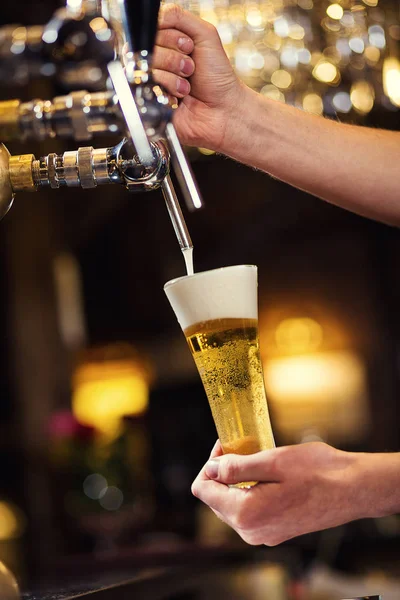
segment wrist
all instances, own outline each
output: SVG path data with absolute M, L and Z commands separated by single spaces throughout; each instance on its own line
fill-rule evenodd
M 225 132 L 220 145 L 216 150 L 220 153 L 229 156 L 234 159 L 248 164 L 252 160 L 251 143 L 255 141 L 254 135 L 258 138 L 263 135 L 263 120 L 260 113 L 260 105 L 261 96 L 252 90 L 242 82 L 238 80 L 238 86 L 234 94 L 231 95 L 231 101 L 226 103 L 223 110 L 226 117 Z
M 362 513 L 361 517 L 368 518 L 377 518 L 395 514 L 400 512 L 400 453 L 374 454 L 361 453 L 359 454 L 354 454 L 355 458 L 354 466 L 355 470 L 354 484 L 356 489 L 354 497 L 357 498 L 357 503 Z

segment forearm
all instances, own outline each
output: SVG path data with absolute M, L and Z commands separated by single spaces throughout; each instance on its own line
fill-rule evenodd
M 356 454 L 356 463 L 355 476 L 353 482 L 353 488 L 356 490 L 353 496 L 357 503 L 362 514 L 358 517 L 365 517 L 376 518 L 393 514 L 400 513 L 400 453 L 374 454 L 362 454 Z
M 238 108 L 240 115 L 231 119 L 220 151 L 239 161 L 264 171 L 279 179 L 332 203 L 365 216 L 394 224 L 400 224 L 400 195 L 399 191 L 400 169 L 400 132 L 392 132 L 342 124 L 306 113 L 294 108 L 265 98 L 246 88 L 243 99 Z

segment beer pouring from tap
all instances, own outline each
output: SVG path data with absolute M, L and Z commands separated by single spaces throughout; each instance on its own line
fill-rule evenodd
M 120 62 L 115 61 L 109 64 L 109 72 L 114 88 L 119 99 L 119 103 L 134 144 L 140 158 L 146 162 L 149 155 L 146 146 L 149 140 L 156 141 L 162 139 L 170 140 L 172 136 L 167 133 L 169 128 L 173 128 L 172 121 L 172 110 L 168 97 L 158 85 L 154 82 L 151 69 L 152 55 L 155 43 L 160 0 L 126 0 L 121 6 L 121 16 L 122 24 L 128 46 L 128 53 L 124 56 L 125 72 Z M 169 174 L 161 186 L 171 220 L 186 263 L 188 273 L 193 273 L 193 245 Z M 188 206 L 198 208 L 203 205 L 192 173 L 176 135 L 170 144 L 172 163 L 180 165 L 183 161 L 184 167 L 176 171 Z
M 82 90 L 49 100 L 33 100 L 29 102 L 10 100 L 0 103 L 0 138 L 4 140 L 70 138 L 86 143 L 98 134 L 119 134 L 130 137 L 114 148 L 96 149 L 85 147 L 61 154 L 52 153 L 38 160 L 31 154 L 10 157 L 5 147 L 1 148 L 0 218 L 5 215 L 12 203 L 16 191 L 35 191 L 47 186 L 53 188 L 78 186 L 87 189 L 110 183 L 120 183 L 130 191 L 148 191 L 161 188 L 166 204 L 189 274 L 193 272 L 193 246 L 170 175 L 170 162 L 174 165 L 179 183 L 189 208 L 200 208 L 202 202 L 196 183 L 172 123 L 172 109 L 168 97 L 152 78 L 152 54 L 155 43 L 160 0 L 120 0 L 119 5 L 118 33 L 102 42 L 114 40 L 113 56 L 118 55 L 118 60 L 108 58 L 107 69 L 115 91 L 103 90 L 92 93 Z M 95 0 L 82 0 L 75 10 L 60 9 L 44 29 L 42 40 L 50 49 L 63 42 L 64 34 L 80 25 L 82 15 L 97 36 L 92 20 L 105 23 L 108 32 L 108 23 L 99 11 L 100 3 Z M 122 50 L 121 40 L 127 43 L 128 53 Z M 101 53 L 100 62 L 105 60 Z
M 150 139 L 166 138 L 170 148 L 172 162 L 184 197 L 189 210 L 201 208 L 203 204 L 199 190 L 192 171 L 181 145 L 172 122 L 172 116 L 173 112 L 169 104 L 168 99 L 159 86 L 154 83 L 152 72 L 152 58 L 156 35 L 160 0 L 125 0 L 123 21 L 125 21 L 127 33 L 127 38 L 131 51 L 127 61 L 127 76 L 134 89 L 135 97 L 146 132 Z

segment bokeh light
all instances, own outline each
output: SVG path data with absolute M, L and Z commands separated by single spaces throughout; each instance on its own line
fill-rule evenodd
M 316 114 L 338 112 L 343 116 L 349 113 L 360 118 L 369 113 L 378 103 L 384 110 L 400 108 L 399 75 L 395 42 L 400 41 L 400 29 L 399 16 L 380 0 L 349 0 L 337 2 L 327 2 L 320 0 L 280 0 L 275 2 L 238 0 L 163 0 L 167 3 L 176 2 L 214 24 L 217 28 L 228 55 L 241 78 L 252 88 L 270 98 L 298 106 Z M 341 89 L 333 97 L 331 88 L 337 86 Z

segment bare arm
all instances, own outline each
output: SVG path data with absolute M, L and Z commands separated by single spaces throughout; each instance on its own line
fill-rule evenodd
M 242 118 L 236 131 L 230 131 L 221 150 L 235 159 L 258 168 L 294 186 L 344 208 L 368 217 L 394 224 L 400 225 L 400 133 L 347 125 L 312 115 L 265 98 L 247 89 L 245 93 L 246 100 L 242 112 Z
M 275 177 L 339 206 L 372 218 L 400 225 L 400 194 L 397 189 L 400 172 L 400 133 L 345 125 L 312 115 L 260 96 L 239 82 L 225 54 L 217 32 L 214 27 L 178 7 L 168 6 L 162 11 L 155 63 L 157 77 L 170 93 L 183 100 L 175 116 L 175 123 L 182 141 L 188 144 L 208 147 L 268 173 Z M 186 75 L 182 68 L 182 59 L 186 65 Z

